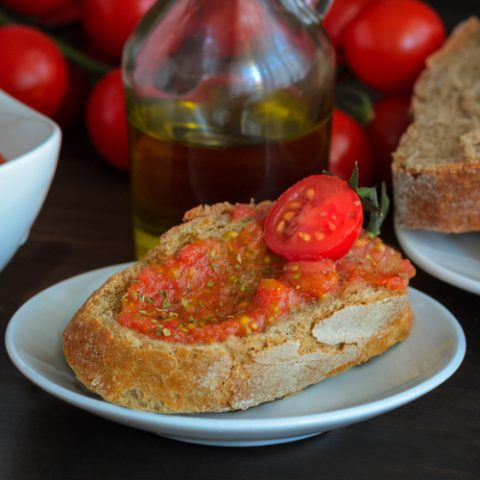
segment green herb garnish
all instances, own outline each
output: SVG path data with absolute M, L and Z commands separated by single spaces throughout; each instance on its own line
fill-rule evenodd
M 386 184 L 382 181 L 380 188 L 380 199 L 376 187 L 358 187 L 358 167 L 356 163 L 350 179 L 348 183 L 356 192 L 360 198 L 364 212 L 368 214 L 368 222 L 366 228 L 367 234 L 371 237 L 379 236 L 381 227 L 388 213 L 390 205 L 390 201 L 387 194 Z

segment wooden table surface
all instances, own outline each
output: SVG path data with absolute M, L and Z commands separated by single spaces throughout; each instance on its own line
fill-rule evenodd
M 442 302 L 459 319 L 467 338 L 467 352 L 464 362 L 454 376 L 429 394 L 398 409 L 370 420 L 295 443 L 257 448 L 230 449 L 192 445 L 170 440 L 104 420 L 67 404 L 36 387 L 13 366 L 4 348 L 0 349 L 0 480 L 60 480 L 177 478 L 246 480 L 251 479 L 311 479 L 315 478 L 396 479 L 454 479 L 471 480 L 480 478 L 480 297 L 446 284 L 420 270 L 412 285 Z M 26 243 L 0 275 L 0 326 L 2 335 L 12 314 L 29 298 L 54 283 L 91 269 L 133 260 L 128 177 L 111 169 L 95 155 L 83 131 L 67 132 L 62 150 L 58 170 L 45 204 Z M 458 21 L 473 13 L 480 14 L 480 1 L 431 1 L 440 10 L 449 28 Z M 384 236 L 390 244 L 397 244 L 389 224 Z

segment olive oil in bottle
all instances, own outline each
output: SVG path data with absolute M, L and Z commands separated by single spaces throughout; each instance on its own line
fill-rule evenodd
M 228 2 L 213 2 L 209 0 L 178 0 L 172 3 L 160 1 L 141 23 L 124 56 L 124 72 L 130 140 L 133 213 L 136 253 L 140 257 L 157 242 L 158 236 L 169 227 L 179 222 L 186 211 L 197 205 L 224 201 L 243 202 L 273 199 L 299 179 L 327 168 L 334 73 L 332 49 L 319 26 L 303 11 L 296 11 L 290 0 L 232 0 Z M 196 7 L 187 9 L 187 3 Z

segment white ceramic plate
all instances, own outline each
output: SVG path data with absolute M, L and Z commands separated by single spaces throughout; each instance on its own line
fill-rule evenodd
M 395 220 L 395 231 L 400 244 L 409 258 L 421 268 L 433 276 L 455 286 L 480 295 L 480 232 L 460 234 L 445 234 L 423 230 L 408 230 L 399 227 Z
M 465 338 L 461 328 L 451 313 L 433 299 L 413 289 L 409 293 L 415 316 L 414 328 L 409 338 L 379 357 L 285 399 L 262 405 L 243 412 L 195 415 L 165 415 L 136 411 L 107 403 L 79 387 L 62 354 L 62 332 L 70 317 L 91 292 L 114 272 L 126 266 L 122 265 L 89 272 L 54 285 L 35 296 L 23 305 L 12 318 L 7 329 L 6 344 L 9 355 L 20 371 L 41 388 L 67 402 L 98 415 L 120 423 L 182 441 L 211 445 L 232 446 L 253 446 L 289 442 L 364 420 L 396 408 L 423 395 L 439 385 L 454 373 L 461 363 L 465 352 Z

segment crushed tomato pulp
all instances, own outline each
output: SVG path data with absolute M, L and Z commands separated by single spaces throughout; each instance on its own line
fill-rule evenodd
M 323 259 L 316 261 L 289 261 L 273 254 L 263 240 L 263 224 L 267 211 L 242 205 L 233 210 L 232 221 L 243 218 L 246 224 L 241 231 L 226 231 L 222 238 L 197 240 L 184 246 L 174 255 L 161 262 L 145 265 L 137 278 L 133 281 L 122 299 L 122 307 L 118 317 L 120 324 L 153 338 L 190 344 L 222 341 L 231 335 L 244 336 L 265 330 L 268 324 L 286 313 L 329 296 L 341 295 L 347 288 L 368 285 L 396 290 L 404 289 L 415 272 L 413 266 L 397 252 L 383 244 L 379 238 L 370 239 L 363 232 L 348 253 L 339 260 Z

